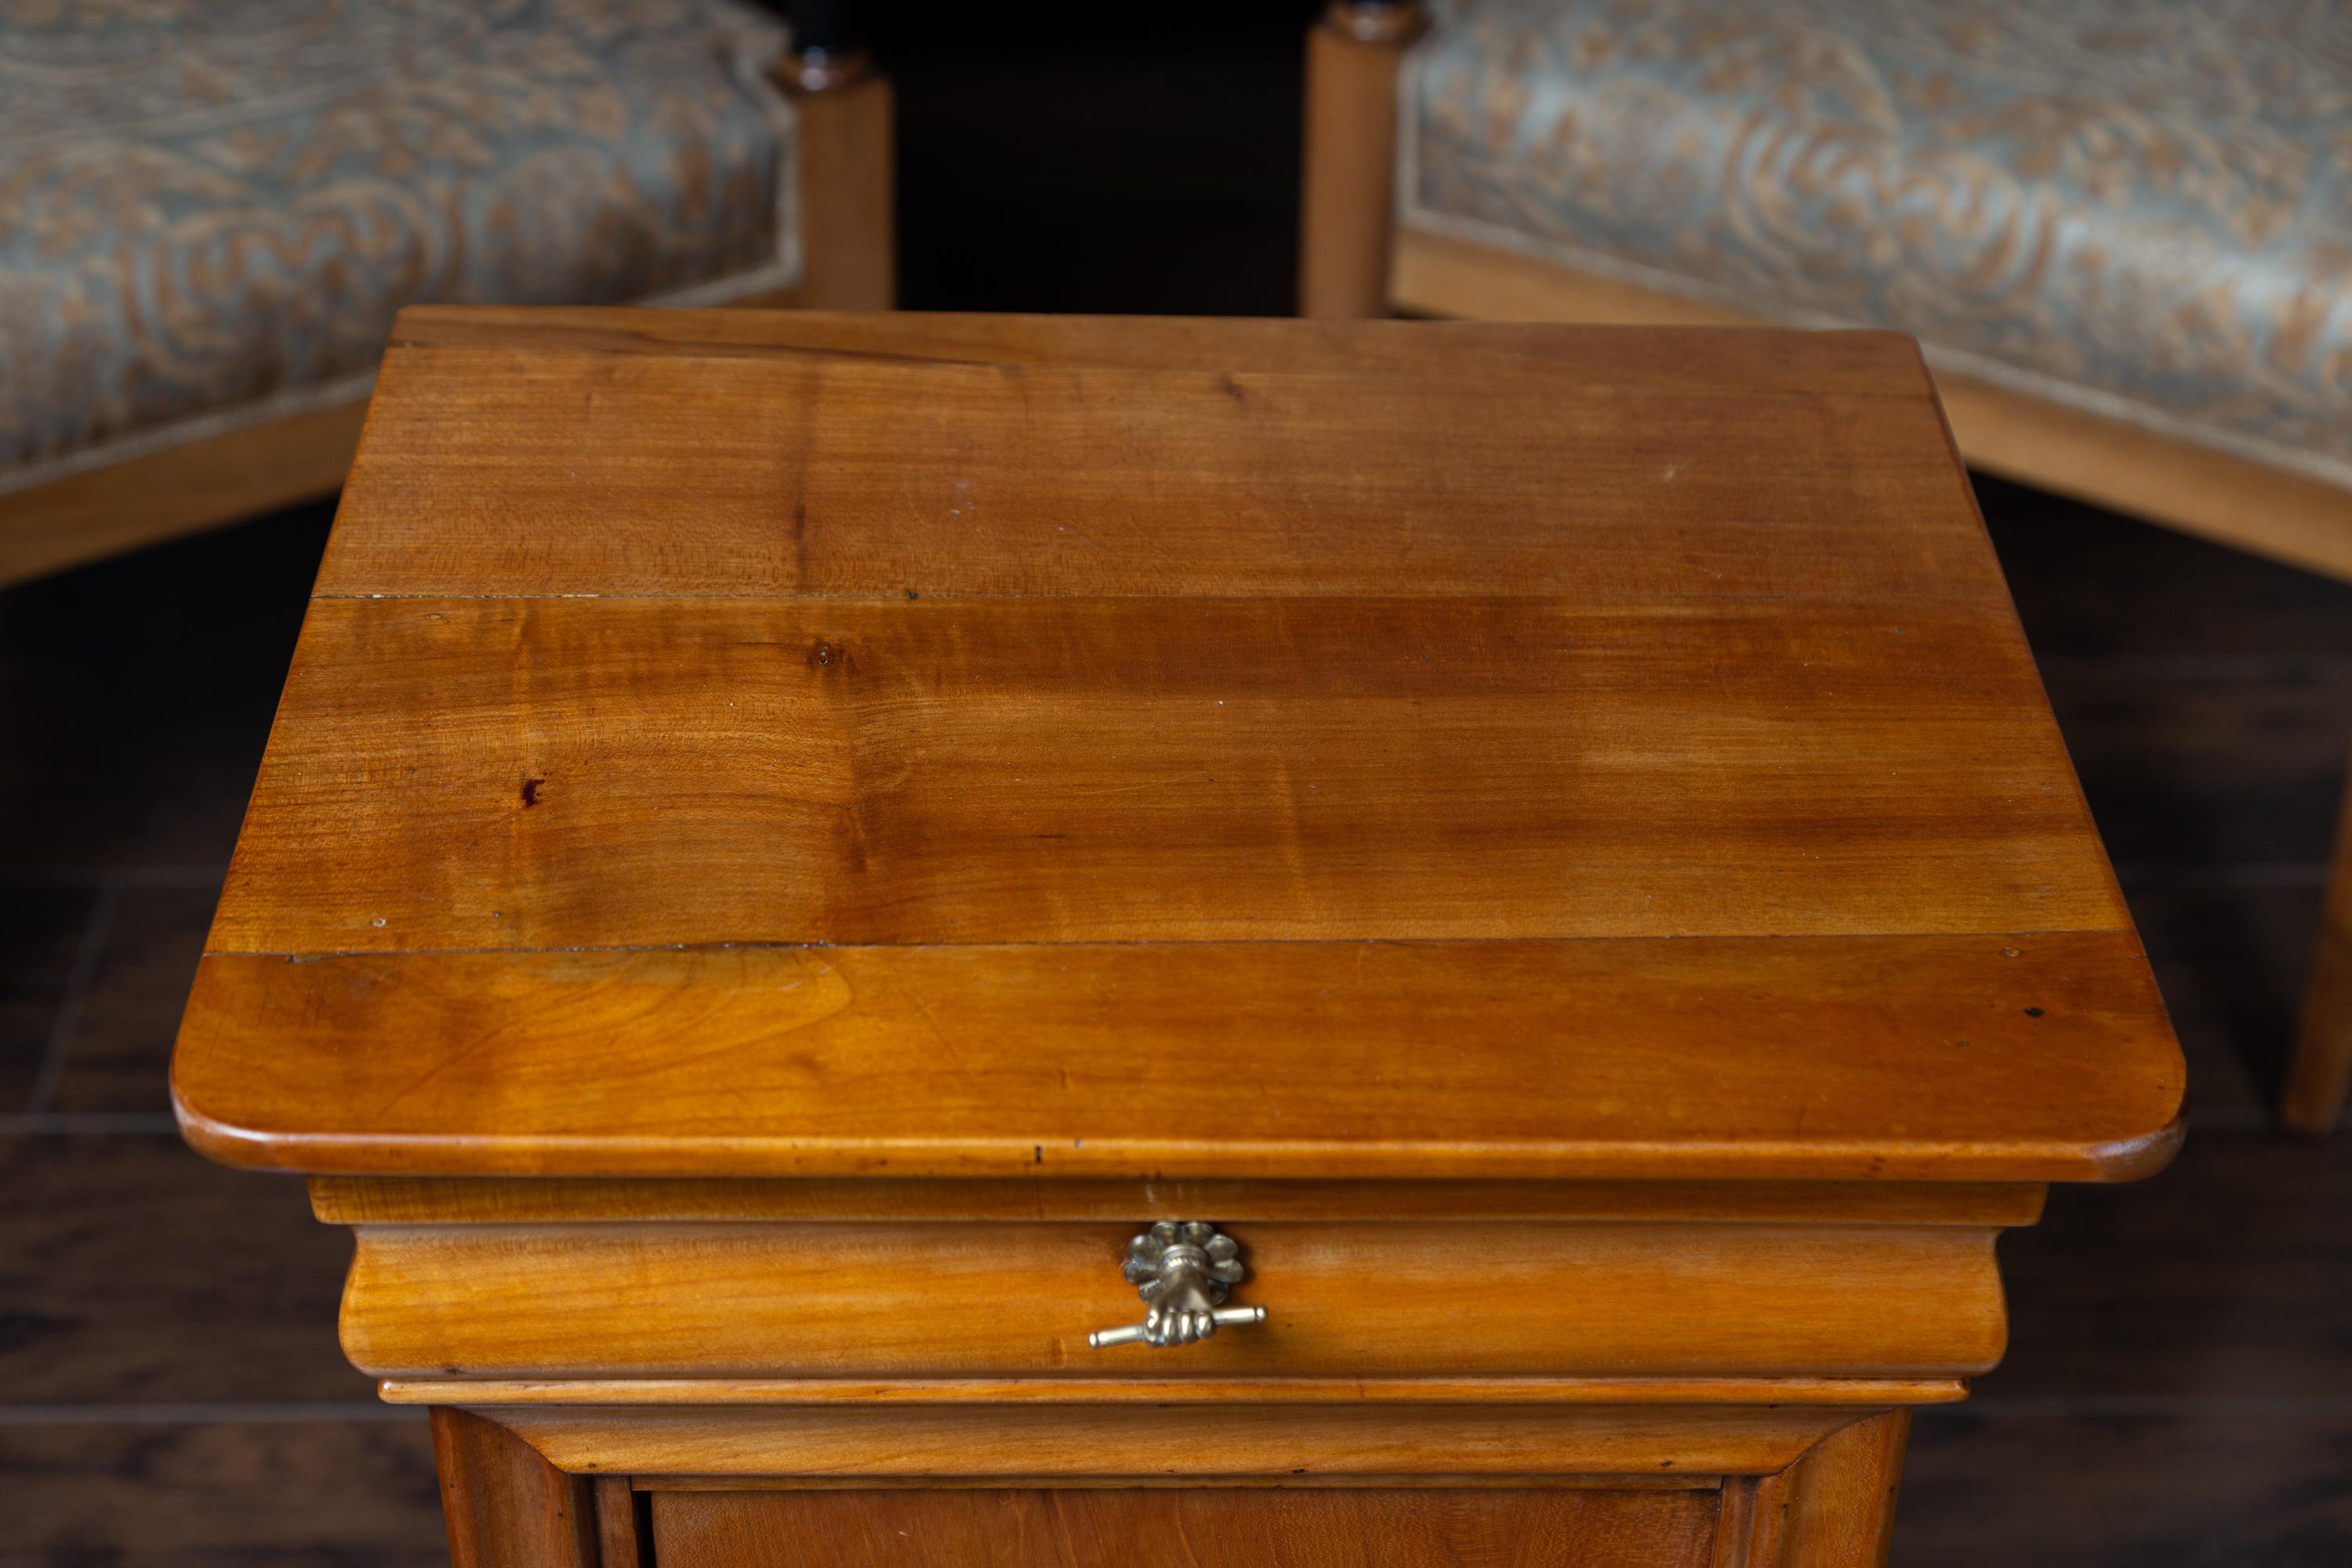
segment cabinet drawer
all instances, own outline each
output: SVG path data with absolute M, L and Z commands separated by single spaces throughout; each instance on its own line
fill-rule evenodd
M 1704 1568 L 1710 1560 L 1721 1492 L 1709 1489 L 1363 1487 L 1330 1489 L 1023 1489 L 655 1492 L 650 1501 L 656 1560 L 664 1568 L 799 1568 L 846 1563 L 879 1568 L 1304 1568 L 1376 1563 L 1387 1568 L 1463 1563 L 1543 1565 L 1547 1568 Z
M 1139 1223 L 885 1224 L 791 1223 L 363 1226 L 344 1301 L 342 1342 L 354 1364 L 382 1378 L 823 1378 L 1635 1375 L 1639 1376 L 1967 1375 L 1998 1360 L 2005 1331 L 1990 1226 L 1356 1221 L 1235 1223 L 1249 1271 L 1235 1301 L 1266 1309 L 1266 1320 L 1164 1354 L 1137 1346 L 1089 1349 L 1088 1332 L 1136 1322 L 1144 1310 L 1120 1268 Z

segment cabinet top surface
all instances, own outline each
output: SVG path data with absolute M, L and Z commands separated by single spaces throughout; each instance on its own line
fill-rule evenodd
M 396 328 L 183 1029 L 173 1084 L 190 1138 L 222 1159 L 311 1171 L 660 1174 L 2105 1177 L 2162 1163 L 2182 1065 L 1915 349 L 1893 335 L 1433 324 L 428 309 Z

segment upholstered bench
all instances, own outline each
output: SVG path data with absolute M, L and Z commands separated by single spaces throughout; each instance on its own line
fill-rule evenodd
M 885 307 L 890 302 L 888 87 L 831 41 L 804 37 L 796 54 L 773 16 L 732 0 L 133 0 L 0 11 L 0 584 L 334 489 L 349 464 L 364 398 L 397 309 L 411 302 L 587 303 L 630 301 Z
M 1310 37 L 1303 303 L 1309 315 L 1418 312 L 1493 319 L 1890 327 L 1920 339 L 1962 451 L 1973 464 L 2337 575 L 2352 577 L 2352 26 L 2339 6 L 2304 0 L 1453 0 L 1445 5 L 1336 4 Z M 2352 837 L 2344 837 L 2287 1107 L 2288 1121 L 2313 1131 L 2333 1123 L 2352 1068 Z

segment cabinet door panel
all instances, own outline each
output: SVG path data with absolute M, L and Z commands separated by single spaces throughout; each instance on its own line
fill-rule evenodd
M 1395 1489 L 1052 1489 L 656 1492 L 651 1507 L 657 1563 L 702 1568 L 783 1568 L 854 1563 L 863 1568 L 1414 1568 L 1467 1563 L 1508 1568 L 1702 1568 L 1708 1563 L 1720 1495 L 1716 1489 L 1650 1490 L 1464 1487 Z

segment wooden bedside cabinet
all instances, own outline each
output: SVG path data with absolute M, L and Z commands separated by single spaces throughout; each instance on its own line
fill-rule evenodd
M 319 1216 L 357 1233 L 341 1338 L 390 1400 L 430 1405 L 459 1564 L 1526 1564 L 1846 1565 L 1881 1561 L 1912 1406 L 1958 1398 L 2004 1346 L 1995 1236 L 2036 1218 L 2046 1182 L 2141 1176 L 2173 1152 L 2183 1067 L 1914 348 L 1897 336 L 1415 324 L 418 309 L 395 333 L 182 1034 L 173 1080 L 186 1135 L 216 1159 L 309 1173 Z

